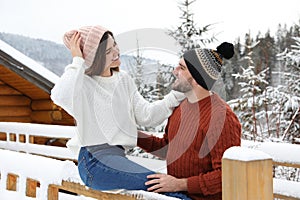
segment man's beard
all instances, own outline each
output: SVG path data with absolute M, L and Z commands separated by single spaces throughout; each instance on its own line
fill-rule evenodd
M 189 79 L 181 81 L 179 79 L 175 81 L 172 85 L 172 89 L 179 92 L 186 93 L 192 90 L 192 78 L 189 78 Z

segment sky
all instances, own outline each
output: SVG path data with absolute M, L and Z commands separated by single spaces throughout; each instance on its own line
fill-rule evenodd
M 53 41 L 62 44 L 62 36 L 66 31 L 88 25 L 94 25 L 99 24 L 109 29 L 116 35 L 120 35 L 134 30 L 154 28 L 155 29 L 171 29 L 180 24 L 180 18 L 181 12 L 178 7 L 180 0 L 84 0 L 86 1 L 73 0 L 0 0 L 0 32 L 12 33 L 37 38 Z M 300 14 L 300 4 L 299 0 L 270 1 L 266 0 L 241 0 L 211 1 L 197 0 L 193 5 L 190 12 L 194 13 L 194 21 L 199 28 L 209 24 L 213 24 L 213 28 L 208 34 L 217 34 L 218 43 L 207 45 L 212 48 L 225 41 L 234 43 L 238 37 L 242 37 L 249 32 L 256 36 L 259 30 L 264 34 L 269 28 L 272 34 L 276 30 L 279 23 L 290 26 L 296 23 L 299 24 Z

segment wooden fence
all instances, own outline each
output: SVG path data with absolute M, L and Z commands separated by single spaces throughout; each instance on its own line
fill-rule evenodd
M 223 200 L 250 200 L 265 199 L 263 200 L 273 199 L 300 200 L 300 183 L 295 181 L 291 181 L 273 178 L 273 168 L 276 166 L 286 166 L 296 168 L 300 168 L 300 162 L 297 161 L 299 156 L 296 152 L 299 152 L 300 145 L 291 145 L 276 143 L 262 143 L 260 144 L 254 143 L 251 145 L 245 145 L 242 147 L 233 147 L 227 150 L 224 154 L 222 162 L 222 174 Z M 17 123 L 6 123 L 0 122 L 0 134 L 4 139 L 0 141 L 0 152 L 9 150 L 18 151 L 19 154 L 30 156 L 35 156 L 42 155 L 39 159 L 46 156 L 58 164 L 62 164 L 62 162 L 72 162 L 75 168 L 76 157 L 65 147 L 50 146 L 37 144 L 33 144 L 34 137 L 45 137 L 54 139 L 61 138 L 69 139 L 75 134 L 75 127 L 65 126 L 48 125 Z M 59 191 L 69 192 L 73 194 L 82 195 L 99 199 L 139 199 L 141 196 L 128 196 L 120 194 L 115 194 L 92 190 L 86 187 L 79 179 L 77 175 L 77 181 L 62 180 L 60 184 L 47 184 L 48 200 L 57 200 Z M 9 190 L 16 190 L 18 181 L 20 179 L 17 168 L 11 167 L 10 171 L 2 171 L 0 162 L 1 184 L 4 184 L 4 179 L 6 179 L 5 187 Z M 37 192 L 37 188 L 43 188 L 45 184 L 41 182 L 31 174 L 28 174 L 26 181 L 20 181 L 26 184 L 24 191 L 28 197 L 35 197 Z M 40 170 L 44 168 L 42 161 L 39 166 L 33 166 L 28 171 Z M 11 166 L 17 165 L 21 160 L 12 161 Z M 268 145 L 272 145 L 271 149 Z M 284 184 L 284 188 L 280 187 Z
M 65 147 L 50 146 L 32 143 L 34 136 L 52 138 L 71 138 L 75 132 L 74 127 L 50 125 L 31 124 L 10 122 L 6 123 L 0 122 L 0 134 L 4 135 L 5 140 L 0 141 L 0 158 L 5 161 L 0 163 L 0 174 L 2 187 L 4 187 L 8 190 L 15 191 L 19 188 L 29 197 L 37 197 L 37 191 L 38 187 L 42 191 L 46 190 L 48 194 L 40 194 L 40 199 L 57 200 L 59 196 L 59 191 L 70 193 L 74 195 L 83 195 L 85 196 L 103 200 L 129 200 L 138 199 L 140 195 L 135 195 L 117 194 L 93 190 L 87 187 L 81 182 L 75 163 L 76 159 L 72 153 Z M 63 171 L 64 165 L 68 164 L 67 170 L 70 170 L 74 172 L 75 176 L 70 177 L 71 181 L 65 180 L 61 180 L 61 182 L 56 184 L 50 184 L 43 182 L 43 176 L 50 173 L 47 169 L 50 161 L 52 165 L 60 166 Z M 52 177 L 55 181 L 55 176 L 59 177 L 63 172 L 57 171 Z M 24 169 L 29 161 L 33 161 L 32 165 L 26 169 Z M 10 157 L 16 157 L 19 159 L 10 159 Z M 7 172 L 7 166 L 11 167 Z M 22 185 L 19 184 L 26 184 L 26 186 Z
M 246 147 L 232 147 L 225 151 L 222 161 L 222 182 L 223 200 L 254 200 L 259 199 L 268 200 L 275 199 L 296 200 L 300 200 L 300 182 L 275 178 L 273 176 L 274 167 L 279 166 L 285 166 L 295 168 L 300 168 L 300 164 L 297 162 L 293 162 L 289 157 L 294 156 L 296 159 L 300 156 L 295 152 L 290 151 L 285 148 L 284 149 L 282 144 L 278 143 L 273 143 L 272 148 L 264 147 L 270 145 L 271 143 L 260 144 L 262 145 L 257 145 L 255 149 Z M 295 148 L 299 151 L 300 145 L 292 146 L 289 147 Z M 279 159 L 277 152 L 283 157 Z

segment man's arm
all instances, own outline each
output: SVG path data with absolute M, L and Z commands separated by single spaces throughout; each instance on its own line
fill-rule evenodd
M 147 152 L 164 159 L 166 157 L 168 140 L 166 132 L 162 138 L 147 134 L 143 132 L 139 131 L 138 132 L 138 137 L 137 146 L 138 146 L 143 149 Z

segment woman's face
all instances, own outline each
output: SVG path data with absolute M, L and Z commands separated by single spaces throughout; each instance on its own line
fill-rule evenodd
M 102 74 L 102 76 L 110 76 L 111 74 L 111 73 L 110 69 L 112 68 L 119 67 L 121 63 L 120 60 L 119 49 L 117 44 L 114 39 L 110 34 L 107 40 L 106 55 L 106 61 L 105 68 Z

